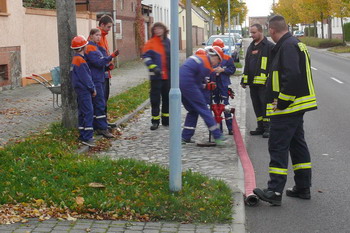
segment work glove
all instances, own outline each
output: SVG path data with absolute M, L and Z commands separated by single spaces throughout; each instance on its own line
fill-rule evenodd
M 110 71 L 114 69 L 115 67 L 113 63 L 111 63 L 106 66 L 106 71 Z
M 215 89 L 216 87 L 216 83 L 214 82 L 210 82 L 206 84 L 206 89 L 211 91 Z
M 155 76 L 160 76 L 161 74 L 161 70 L 158 66 L 153 68 L 153 73 L 154 71 Z
M 114 58 L 119 55 L 119 50 L 117 49 L 110 55 Z
M 235 92 L 230 88 L 228 88 L 228 94 L 231 99 L 234 99 L 235 95 Z

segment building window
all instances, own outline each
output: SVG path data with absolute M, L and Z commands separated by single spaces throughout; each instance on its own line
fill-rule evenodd
M 185 30 L 185 16 L 182 16 L 182 22 L 183 26 L 182 24 L 183 30 L 184 32 Z
M 116 38 L 118 39 L 122 39 L 122 20 L 116 20 Z
M 120 9 L 123 10 L 124 8 L 124 0 L 120 0 Z
M 8 81 L 9 77 L 8 76 L 8 67 L 5 63 L 4 65 L 0 65 L 0 82 L 7 81 Z
M 0 15 L 2 13 L 6 14 L 7 12 L 7 0 L 0 0 Z
M 131 2 L 131 11 L 134 12 L 136 11 L 136 6 L 134 2 Z

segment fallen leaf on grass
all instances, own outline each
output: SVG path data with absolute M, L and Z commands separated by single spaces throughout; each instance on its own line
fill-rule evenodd
M 75 202 L 79 205 L 83 205 L 85 200 L 84 199 L 83 197 L 78 197 L 80 196 L 76 197 Z
M 72 217 L 68 214 L 67 220 L 70 221 L 77 221 L 77 218 Z
M 103 184 L 99 183 L 89 183 L 89 185 L 87 186 L 94 188 L 105 188 L 105 186 Z

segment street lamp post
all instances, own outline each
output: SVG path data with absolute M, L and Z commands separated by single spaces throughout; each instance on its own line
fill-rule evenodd
M 175 192 L 180 191 L 182 187 L 182 175 L 181 152 L 181 93 L 179 87 L 179 40 L 178 33 L 179 35 L 178 26 L 178 4 L 179 0 L 171 0 L 171 88 L 169 94 L 170 112 L 170 122 L 169 157 L 169 167 L 170 171 L 169 180 L 170 191 Z
M 230 0 L 228 0 L 228 32 L 229 30 L 228 36 L 229 50 L 229 54 L 231 57 L 231 17 L 230 4 Z

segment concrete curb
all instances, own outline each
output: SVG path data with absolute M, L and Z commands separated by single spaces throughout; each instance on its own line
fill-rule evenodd
M 120 119 L 115 122 L 114 122 L 117 126 L 118 127 L 122 124 L 128 121 L 134 117 L 137 114 L 145 108 L 150 104 L 150 99 L 148 99 L 140 105 L 139 106 L 137 109 L 130 113 L 124 116 Z M 88 152 L 89 148 L 89 146 L 83 145 L 75 152 L 79 154 L 80 154 Z M 102 138 L 102 136 L 96 136 L 95 139 L 97 140 Z

